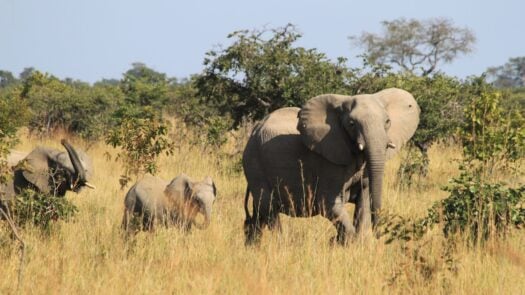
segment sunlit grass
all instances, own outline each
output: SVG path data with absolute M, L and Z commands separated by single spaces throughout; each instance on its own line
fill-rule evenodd
M 424 238 L 424 254 L 433 273 L 427 278 L 421 274 L 420 267 L 405 254 L 397 242 L 386 246 L 382 240 L 372 239 L 353 243 L 346 247 L 332 246 L 328 241 L 336 233 L 331 223 L 321 217 L 307 218 L 291 218 L 281 215 L 283 228 L 282 234 L 265 231 L 260 247 L 245 248 L 242 227 L 244 217 L 243 202 L 246 182 L 242 173 L 231 173 L 240 157 L 206 153 L 183 143 L 171 157 L 162 157 L 160 162 L 160 177 L 170 179 L 183 172 L 196 179 L 211 175 L 219 190 L 210 227 L 203 231 L 195 230 L 188 234 L 172 229 L 159 229 L 155 234 L 141 233 L 131 240 L 124 239 L 120 230 L 125 190 L 120 190 L 119 179 L 122 169 L 120 164 L 113 161 L 116 151 L 102 143 L 95 143 L 86 151 L 94 159 L 96 190 L 84 189 L 80 194 L 68 193 L 67 197 L 78 206 L 79 212 L 73 222 L 56 224 L 50 238 L 40 234 L 37 228 L 26 228 L 22 232 L 27 248 L 20 293 L 39 294 L 209 294 L 340 294 L 344 293 L 371 294 L 383 293 L 402 294 L 522 294 L 525 289 L 525 233 L 516 230 L 506 242 L 496 242 L 486 249 L 470 249 L 460 244 L 455 255 L 457 272 L 447 270 L 442 257 L 443 243 L 439 230 L 435 229 Z M 430 173 L 409 189 L 403 189 L 397 184 L 396 173 L 403 155 L 399 155 L 388 163 L 385 174 L 384 205 L 391 212 L 405 216 L 422 216 L 433 202 L 447 196 L 441 189 L 448 179 L 458 174 L 460 148 L 437 145 L 430 150 Z M 16 293 L 18 264 L 17 245 L 9 239 L 7 227 L 0 230 L 0 294 Z M 40 141 L 34 138 L 25 138 L 16 148 L 28 152 L 38 144 L 62 148 L 58 139 Z M 75 145 L 87 148 L 86 144 L 73 140 Z

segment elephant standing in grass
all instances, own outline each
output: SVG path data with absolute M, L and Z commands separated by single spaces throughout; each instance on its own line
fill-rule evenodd
M 208 226 L 211 220 L 212 206 L 216 198 L 216 188 L 214 183 L 210 177 L 206 177 L 202 182 L 194 182 L 187 176 L 182 174 L 170 181 L 166 181 L 160 178 L 148 174 L 130 188 L 125 198 L 125 210 L 122 223 L 123 229 L 127 232 L 133 232 L 139 229 L 153 231 L 156 224 L 160 224 L 165 226 L 174 225 L 186 230 L 190 230 L 193 224 L 200 228 L 204 228 Z M 195 222 L 195 219 L 200 212 L 204 217 L 204 222 L 201 226 Z M 135 228 L 138 224 L 139 228 Z
M 384 168 L 386 160 L 396 153 L 413 135 L 419 122 L 420 109 L 412 95 L 402 89 L 391 88 L 372 94 L 349 96 L 327 94 L 312 98 L 301 108 L 289 107 L 276 110 L 255 126 L 243 154 L 243 167 L 248 184 L 245 200 L 246 219 L 244 227 L 247 244 L 258 243 L 262 234 L 262 229 L 267 226 L 271 229 L 280 228 L 279 213 L 284 213 L 291 216 L 304 217 L 321 214 L 335 224 L 337 232 L 336 241 L 343 244 L 358 232 L 362 233 L 376 225 L 381 207 Z M 345 202 L 352 202 L 356 205 L 353 224 L 344 206 Z M 253 198 L 253 211 L 251 216 L 248 207 L 250 192 Z
M 25 189 L 32 189 L 41 193 L 46 193 L 57 196 L 64 196 L 68 190 L 79 192 L 83 187 L 96 188 L 89 181 L 93 173 L 93 167 L 91 159 L 81 151 L 76 149 L 64 139 L 60 143 L 65 147 L 66 152 L 54 148 L 44 147 L 37 147 L 24 157 L 22 152 L 16 152 L 8 157 L 8 165 L 12 167 L 13 173 L 12 178 L 5 183 L 0 185 L 0 209 L 7 209 L 7 203 L 11 201 Z

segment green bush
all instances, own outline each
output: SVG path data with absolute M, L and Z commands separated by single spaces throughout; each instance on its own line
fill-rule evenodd
M 95 140 L 104 134 L 104 130 L 111 124 L 111 115 L 122 101 L 123 96 L 118 87 L 107 85 L 101 85 L 91 86 L 85 83 L 72 81 L 62 81 L 50 75 L 35 71 L 23 82 L 20 98 L 28 103 L 32 112 L 29 128 L 31 132 L 42 135 L 49 134 L 59 130 L 75 133 L 86 139 Z
M 409 219 L 398 215 L 384 214 L 380 226 L 380 235 L 387 235 L 387 243 L 397 240 L 407 241 L 420 239 L 430 229 L 439 223 L 442 227 L 444 236 L 449 239 L 458 236 L 465 237 L 469 244 L 482 244 L 490 238 L 500 238 L 505 236 L 511 228 L 522 228 L 525 224 L 525 186 L 510 188 L 501 183 L 487 183 L 480 177 L 463 170 L 459 177 L 453 179 L 443 189 L 449 193 L 448 197 L 435 203 L 432 207 L 427 210 L 427 214 L 423 217 L 418 219 Z
M 77 207 L 66 198 L 43 193 L 39 193 L 29 189 L 27 189 L 17 196 L 12 211 L 13 219 L 18 226 L 23 226 L 29 223 L 33 224 L 46 231 L 50 229 L 52 222 L 59 220 L 63 220 L 67 221 L 74 217 L 78 211 Z
M 486 172 L 491 172 L 499 163 L 504 165 L 508 162 L 514 162 L 525 157 L 525 120 L 522 116 L 519 110 L 505 110 L 502 106 L 503 93 L 485 82 L 484 77 L 478 77 L 469 82 L 469 93 L 464 112 L 465 116 L 463 123 L 460 126 L 460 136 L 463 146 L 463 152 L 467 162 L 477 161 L 481 162 L 481 168 Z
M 162 152 L 168 155 L 173 154 L 174 143 L 167 137 L 168 131 L 168 125 L 159 115 L 150 108 L 142 108 L 140 116 L 136 116 L 134 109 L 123 111 L 119 116 L 120 123 L 108 132 L 105 139 L 107 143 L 114 147 L 120 147 L 122 150 L 115 159 L 123 162 L 125 169 L 124 173 L 121 178 L 121 185 L 124 187 L 132 175 L 137 176 L 147 173 L 154 174 L 158 173 L 157 159 Z
M 455 235 L 459 233 L 466 234 L 471 242 L 476 243 L 483 242 L 492 237 L 504 236 L 511 227 L 522 227 L 525 223 L 525 186 L 514 188 L 510 188 L 501 183 L 486 183 L 478 176 L 474 176 L 465 171 L 460 176 L 451 180 L 451 182 L 443 189 L 451 194 L 450 196 L 439 203 L 444 234 L 446 237 Z

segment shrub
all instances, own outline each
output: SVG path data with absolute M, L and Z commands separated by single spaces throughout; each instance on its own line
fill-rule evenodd
M 387 235 L 386 243 L 390 243 L 395 240 L 401 240 L 405 241 L 418 240 L 430 229 L 440 223 L 443 228 L 443 233 L 446 238 L 452 238 L 459 234 L 466 237 L 468 244 L 482 244 L 490 238 L 504 237 L 511 228 L 522 228 L 525 224 L 525 186 L 510 188 L 501 183 L 492 184 L 484 182 L 482 178 L 463 170 L 459 177 L 453 179 L 443 189 L 451 194 L 448 197 L 435 203 L 432 207 L 427 210 L 427 214 L 423 217 L 418 219 L 405 218 L 399 215 L 385 214 L 380 226 L 380 235 Z
M 167 138 L 168 130 L 168 125 L 163 119 L 150 108 L 144 108 L 138 117 L 132 109 L 127 114 L 125 110 L 120 115 L 120 124 L 109 131 L 106 137 L 106 143 L 116 147 L 120 147 L 122 150 L 115 159 L 123 162 L 125 169 L 124 173 L 121 178 L 121 184 L 123 188 L 129 180 L 131 175 L 138 176 L 146 173 L 155 174 L 159 171 L 156 163 L 158 156 L 163 153 L 167 155 L 173 154 L 174 144 Z
M 26 189 L 18 196 L 14 202 L 13 211 L 14 220 L 17 225 L 22 226 L 28 223 L 31 223 L 44 230 L 49 231 L 52 222 L 59 220 L 71 220 L 78 211 L 77 207 L 66 198 L 44 193 L 39 193 L 29 189 Z
M 525 223 L 525 186 L 514 188 L 510 188 L 501 183 L 497 183 L 493 184 L 484 182 L 481 177 L 472 175 L 465 171 L 460 176 L 451 180 L 451 182 L 443 189 L 451 194 L 450 196 L 439 203 L 441 211 L 441 218 L 444 226 L 443 231 L 446 237 L 459 233 L 466 233 L 470 242 L 477 243 L 485 241 L 492 237 L 504 236 L 511 227 L 522 227 Z
M 470 81 L 469 94 L 469 99 L 465 107 L 465 117 L 464 121 L 460 127 L 460 136 L 463 146 L 463 151 L 466 161 L 472 165 L 475 160 L 481 162 L 480 168 L 486 172 L 490 172 L 499 164 L 506 164 L 517 161 L 525 156 L 525 121 L 518 109 L 505 111 L 502 107 L 502 99 L 503 93 L 495 89 L 490 85 L 485 82 L 484 77 L 478 77 Z

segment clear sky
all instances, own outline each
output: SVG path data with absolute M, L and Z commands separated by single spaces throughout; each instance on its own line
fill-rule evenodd
M 130 0 L 0 0 L 0 69 L 11 71 L 18 75 L 23 68 L 32 66 L 39 70 L 49 72 L 61 78 L 69 77 L 91 82 L 106 78 L 121 78 L 122 73 L 131 67 L 131 63 L 139 61 L 172 77 L 182 78 L 201 71 L 204 53 L 218 44 L 228 45 L 227 34 L 235 30 L 268 27 L 280 27 L 290 23 L 296 24 L 303 36 L 299 45 L 309 48 L 316 48 L 333 59 L 339 56 L 348 57 L 353 65 L 359 64 L 356 56 L 361 50 L 352 47 L 348 39 L 349 35 L 358 35 L 363 31 L 380 32 L 380 22 L 401 17 L 422 19 L 432 17 L 447 17 L 457 25 L 470 27 L 477 36 L 476 50 L 470 55 L 461 57 L 452 64 L 440 67 L 447 73 L 461 78 L 474 74 L 480 75 L 489 66 L 503 65 L 510 57 L 525 56 L 525 0 L 382 0 L 337 1 L 333 0 L 188 0 L 184 1 Z

